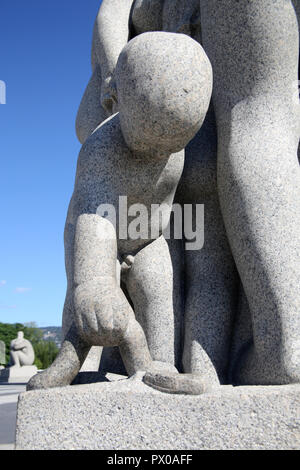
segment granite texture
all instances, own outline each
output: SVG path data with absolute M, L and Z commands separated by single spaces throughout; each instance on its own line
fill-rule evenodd
M 4 365 L 5 363 L 6 365 L 6 347 L 4 342 L 2 341 L 0 341 L 0 364 Z
M 201 372 L 214 383 L 218 380 L 215 369 L 221 381 L 224 383 L 228 358 L 229 329 L 232 316 L 232 293 L 235 289 L 235 274 L 225 238 L 223 222 L 220 218 L 216 185 L 216 136 L 214 120 L 210 111 L 210 117 L 204 125 L 205 131 L 201 131 L 186 149 L 186 163 L 179 196 L 175 202 L 194 204 L 210 202 L 205 224 L 209 220 L 209 235 L 215 237 L 216 244 L 211 240 L 209 244 L 214 250 L 218 250 L 218 261 L 206 241 L 204 250 L 188 252 L 184 258 L 183 244 L 171 238 L 167 240 L 169 251 L 162 240 L 153 246 L 153 254 L 151 247 L 142 251 L 136 259 L 134 267 L 124 279 L 124 284 L 134 302 L 134 311 L 145 332 L 152 356 L 158 360 L 172 361 L 181 371 L 183 366 L 186 372 Z M 95 23 L 93 41 L 92 62 L 110 70 L 108 76 L 115 77 L 115 70 L 119 53 L 130 37 L 149 31 L 162 29 L 169 32 L 187 34 L 199 42 L 201 38 L 200 4 L 198 0 L 168 0 L 160 1 L 139 0 L 134 2 L 130 18 L 126 16 L 127 6 L 117 1 L 106 3 L 105 10 L 101 7 Z M 117 348 L 104 348 L 101 358 L 101 370 L 109 371 L 124 372 L 121 359 Z M 183 265 L 185 265 L 186 277 L 193 285 L 185 287 L 187 298 L 186 309 L 184 360 L 182 365 L 182 341 L 184 300 Z M 114 90 L 107 88 L 108 94 L 115 111 L 118 106 L 114 99 Z M 202 275 L 210 260 L 210 274 L 205 280 Z M 95 94 L 89 94 L 92 99 L 99 104 L 99 95 L 95 88 Z M 165 314 L 163 321 L 158 309 L 163 303 Z M 168 328 L 169 336 L 165 335 L 161 325 Z M 116 13 L 119 9 L 117 28 L 115 30 Z M 221 342 L 219 331 L 224 329 Z M 211 333 L 215 327 L 218 334 Z M 156 269 L 161 263 L 162 269 Z M 229 284 L 233 277 L 233 285 Z M 198 288 L 202 279 L 201 289 Z M 126 29 L 130 22 L 129 31 Z M 134 294 L 138 288 L 138 295 Z M 158 56 L 162 55 L 159 49 Z
M 23 450 L 199 450 L 203 449 L 224 450 L 231 449 L 235 450 L 300 449 L 300 391 L 298 385 L 267 387 L 239 387 L 223 386 L 217 391 L 199 396 L 167 395 L 146 386 L 141 380 L 142 373 L 128 380 L 76 386 L 42 391 L 25 392 L 20 395 L 18 406 L 16 436 L 16 450 Z
M 201 250 L 183 252 L 183 245 L 161 237 L 147 246 L 122 242 L 118 247 L 120 265 L 133 256 L 129 269 L 121 269 L 121 287 L 145 333 L 152 358 L 176 365 L 179 370 L 199 375 L 199 383 L 280 384 L 298 382 L 300 373 L 298 330 L 300 325 L 299 294 L 299 169 L 296 153 L 300 132 L 299 106 L 294 100 L 297 90 L 298 29 L 292 2 L 299 16 L 299 2 L 282 0 L 234 2 L 197 0 L 103 0 L 94 26 L 92 56 L 93 76 L 81 105 L 77 124 L 85 126 L 83 142 L 95 130 L 89 141 L 91 154 L 101 132 L 97 127 L 106 117 L 119 110 L 119 124 L 127 144 L 138 156 L 136 167 L 146 153 L 153 158 L 167 146 L 175 152 L 182 147 L 181 138 L 187 135 L 198 110 L 204 118 L 208 104 L 210 65 L 200 45 L 192 58 L 188 35 L 201 43 L 212 61 L 216 76 L 213 101 L 200 130 L 187 146 L 184 169 L 175 200 L 181 204 L 205 204 L 205 240 Z M 74 215 L 79 204 L 72 199 L 66 226 L 66 259 L 69 287 L 72 283 L 73 257 L 72 249 L 75 232 Z M 103 348 L 100 370 L 124 371 L 118 348 Z M 68 288 L 63 320 L 65 335 L 71 326 L 74 316 L 72 308 L 72 287 Z M 188 93 L 192 106 L 187 110 L 180 94 L 171 89 L 181 81 L 184 91 L 190 83 L 194 94 Z M 112 184 L 110 169 L 102 184 L 106 202 L 116 204 L 118 192 L 108 195 Z M 154 84 L 151 77 L 162 78 L 172 95 L 172 100 L 166 99 L 164 89 Z M 100 360 L 101 348 L 87 363 L 95 371 Z M 136 181 L 147 182 L 137 168 L 130 167 Z M 185 115 L 182 135 L 174 134 L 178 122 L 182 122 Z M 165 172 L 179 175 L 179 166 L 171 165 Z M 145 203 L 144 195 L 137 194 L 132 202 Z M 106 125 L 114 127 L 116 120 L 114 116 Z M 118 185 L 128 192 L 128 182 Z M 190 65 L 201 61 L 202 69 Z M 167 60 L 176 50 L 176 59 Z M 135 46 L 144 53 L 136 55 Z M 182 355 L 182 337 L 184 333 L 184 346 Z M 165 32 L 146 33 L 161 29 Z M 163 65 L 169 68 L 167 77 Z M 172 191 L 168 202 L 175 197 Z
M 32 379 L 28 385 L 28 390 L 66 385 L 73 381 L 85 360 L 88 349 L 92 346 L 119 347 L 124 364 L 129 375 L 141 370 L 175 370 L 175 333 L 170 332 L 169 344 L 164 345 L 164 335 L 157 335 L 158 328 L 165 334 L 174 325 L 172 272 L 167 243 L 159 236 L 169 223 L 173 199 L 182 171 L 184 154 L 182 150 L 200 128 L 206 115 L 212 88 L 212 73 L 210 64 L 201 46 L 188 36 L 164 33 L 146 33 L 132 40 L 123 50 L 119 58 L 115 74 L 119 112 L 96 129 L 83 146 L 79 156 L 75 186 L 66 223 L 66 261 L 68 285 L 64 315 L 71 326 L 58 356 L 50 368 Z M 126 193 L 128 208 L 135 203 L 142 204 L 147 211 L 147 223 L 150 230 L 155 214 L 150 209 L 152 204 L 163 204 L 163 216 L 157 234 L 149 233 L 131 236 L 130 229 L 125 237 L 121 236 L 124 227 L 120 221 L 119 197 Z M 148 345 L 142 328 L 136 319 L 131 306 L 140 305 L 144 302 L 144 293 L 134 286 L 134 280 L 146 275 L 157 300 L 147 312 L 138 308 L 140 314 L 149 315 L 144 321 L 148 330 Z M 157 276 L 155 265 L 155 253 L 158 261 L 162 258 L 160 265 L 162 282 L 165 274 L 169 276 L 167 285 L 159 291 L 152 282 Z M 109 205 L 115 209 L 119 220 L 114 223 L 106 217 L 101 208 L 105 203 L 105 212 Z M 116 268 L 120 263 L 125 283 L 129 285 L 128 300 L 119 284 L 119 276 Z M 143 266 L 139 266 L 138 255 L 146 250 Z M 178 56 L 185 73 L 179 72 L 176 62 Z M 158 55 L 162 47 L 164 51 L 163 59 Z M 168 303 L 168 309 L 163 308 L 165 298 Z M 147 258 L 150 264 L 147 274 Z M 138 263 L 135 268 L 135 255 Z M 154 320 L 155 328 L 151 330 Z
M 182 33 L 187 35 L 200 42 L 201 42 L 201 25 L 200 2 L 199 0 L 164 0 L 163 13 L 163 20 L 162 29 L 165 31 L 177 33 Z
M 252 322 L 253 342 L 240 358 L 235 375 L 235 381 L 244 384 L 280 384 L 300 382 L 300 293 L 299 289 L 300 275 L 300 171 L 297 156 L 299 137 L 299 104 L 294 98 L 298 75 L 298 26 L 291 2 L 284 0 L 261 0 L 238 2 L 231 0 L 201 0 L 201 16 L 203 45 L 212 63 L 214 71 L 214 86 L 213 99 L 216 113 L 218 134 L 218 187 L 223 218 L 231 248 L 249 304 Z
M 195 41 L 185 35 L 162 32 L 145 33 L 132 40 L 121 52 L 115 73 L 115 78 L 118 91 L 118 101 L 120 120 L 123 135 L 128 146 L 139 153 L 176 153 L 186 146 L 202 125 L 207 112 L 212 90 L 212 71 L 210 63 L 202 47 Z
M 134 35 L 142 34 L 142 33 L 154 31 L 161 31 L 162 29 L 163 14 L 164 2 L 166 0 L 135 0 L 133 3 L 132 13 L 130 18 L 134 33 Z
M 132 5 L 134 0 L 103 0 L 94 24 L 92 43 L 92 74 L 81 101 L 76 120 L 76 130 L 79 141 L 83 144 L 95 129 L 108 117 L 116 110 L 115 104 L 112 98 L 112 89 L 111 85 L 112 77 L 119 55 L 124 46 L 128 41 L 130 34 L 129 18 Z
M 196 205 L 204 204 L 204 243 L 201 250 L 184 250 L 184 278 L 185 290 L 183 369 L 186 372 L 201 374 L 201 379 L 210 382 L 213 386 L 218 380 L 223 384 L 228 382 L 228 369 L 230 362 L 231 341 L 238 295 L 238 276 L 227 238 L 219 203 L 217 187 L 217 140 L 214 111 L 211 106 L 201 129 L 186 148 L 185 166 L 176 196 L 176 202 L 183 204 L 190 204 L 193 208 L 193 214 L 196 214 Z
M 10 348 L 10 361 L 11 367 L 15 368 L 19 368 L 23 366 L 30 366 L 34 363 L 35 357 L 34 350 L 30 341 L 24 338 L 24 334 L 21 330 L 15 339 L 11 341 Z

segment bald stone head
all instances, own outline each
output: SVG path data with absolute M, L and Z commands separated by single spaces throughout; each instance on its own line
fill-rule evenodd
M 127 145 L 134 151 L 156 155 L 175 153 L 183 149 L 199 130 L 204 120 L 210 101 L 212 90 L 212 70 L 210 62 L 202 47 L 195 41 L 186 35 L 161 32 L 151 32 L 140 35 L 129 42 L 122 51 L 117 64 L 115 76 L 121 128 Z

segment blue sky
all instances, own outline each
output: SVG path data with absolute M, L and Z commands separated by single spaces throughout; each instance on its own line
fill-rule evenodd
M 75 117 L 81 98 L 90 75 L 90 50 L 93 23 L 101 2 L 100 0 L 11 0 L 1 2 L 0 29 L 1 58 L 0 63 L 0 80 L 6 82 L 6 104 L 0 104 L 0 183 L 1 205 L 0 246 L 0 322 L 14 323 L 35 321 L 40 326 L 60 325 L 66 285 L 64 263 L 63 232 L 67 208 L 74 184 L 76 162 L 80 146 L 75 134 Z

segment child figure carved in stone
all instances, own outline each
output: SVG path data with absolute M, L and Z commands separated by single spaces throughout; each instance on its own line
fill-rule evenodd
M 153 213 L 151 207 L 163 207 L 162 220 L 158 237 L 168 225 L 175 193 L 184 165 L 184 148 L 199 130 L 203 122 L 210 102 L 212 87 L 212 69 L 208 58 L 200 45 L 186 35 L 161 32 L 153 32 L 140 35 L 127 44 L 120 55 L 115 72 L 116 96 L 119 112 L 102 123 L 85 142 L 79 155 L 74 192 L 69 207 L 66 228 L 66 268 L 68 280 L 68 287 L 65 306 L 74 320 L 55 361 L 47 370 L 31 379 L 27 388 L 32 389 L 55 387 L 70 384 L 76 376 L 91 346 L 118 346 L 129 376 L 139 371 L 165 371 L 172 375 L 175 367 L 152 360 L 143 329 L 136 320 L 131 306 L 117 280 L 116 259 L 130 263 L 126 275 L 130 277 L 130 265 L 135 255 L 156 241 L 150 237 Z M 126 195 L 128 208 L 141 205 L 147 209 L 149 234 L 139 238 L 119 237 L 121 225 L 118 221 L 116 226 L 98 212 L 99 206 L 109 205 L 114 207 L 119 222 L 119 199 Z M 133 306 L 139 289 L 130 295 Z M 205 384 L 199 384 L 198 390 L 205 390 Z M 147 383 L 151 386 L 151 375 Z

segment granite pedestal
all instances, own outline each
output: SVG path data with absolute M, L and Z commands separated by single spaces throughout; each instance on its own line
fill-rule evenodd
M 70 386 L 63 388 L 25 392 L 20 395 L 18 406 L 16 441 L 16 449 L 53 449 L 142 450 L 149 450 L 248 449 L 300 449 L 300 385 L 235 387 L 225 385 L 213 393 L 197 396 L 175 395 L 165 394 L 146 386 L 142 381 L 142 374 L 138 375 L 128 380 L 122 379 L 117 381 L 85 385 Z
M 38 370 L 36 366 L 23 366 L 21 367 L 13 367 L 2 369 L 0 372 L 0 384 L 1 382 L 10 383 L 27 383 L 30 379 L 33 376 L 37 374 Z

